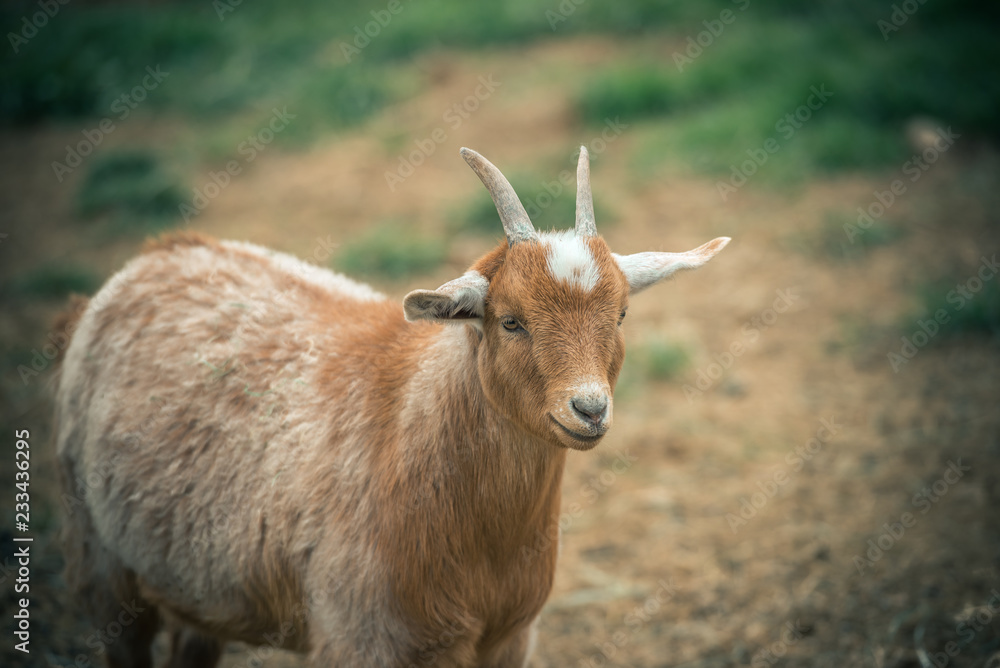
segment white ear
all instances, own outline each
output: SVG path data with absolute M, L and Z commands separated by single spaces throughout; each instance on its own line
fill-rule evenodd
M 706 263 L 729 243 L 730 237 L 719 237 L 695 249 L 682 253 L 646 252 L 623 256 L 614 254 L 615 259 L 628 281 L 631 293 L 635 293 L 652 285 L 682 269 L 694 269 Z
M 420 290 L 412 291 L 404 297 L 403 304 L 406 321 L 430 320 L 438 322 L 448 322 L 467 323 L 480 327 L 484 313 L 484 303 L 488 288 L 488 281 L 476 271 L 468 271 L 462 276 L 444 284 L 436 290 Z

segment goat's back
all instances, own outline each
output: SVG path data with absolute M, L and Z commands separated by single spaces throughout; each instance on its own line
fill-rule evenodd
M 57 393 L 58 450 L 65 477 L 83 506 L 68 521 L 92 523 L 97 545 L 75 559 L 113 559 L 138 576 L 147 597 L 172 613 L 221 634 L 260 642 L 261 633 L 290 618 L 298 621 L 307 562 L 331 517 L 359 511 L 343 506 L 365 455 L 351 442 L 351 422 L 362 419 L 364 386 L 372 374 L 357 344 L 403 325 L 399 309 L 369 288 L 287 256 L 246 244 L 183 238 L 153 246 L 113 277 L 91 301 L 75 332 L 64 361 Z M 323 494 L 334 487 L 344 491 L 342 502 Z M 101 564 L 89 564 L 85 570 L 101 571 Z M 331 444 L 339 444 L 340 454 L 330 452 Z

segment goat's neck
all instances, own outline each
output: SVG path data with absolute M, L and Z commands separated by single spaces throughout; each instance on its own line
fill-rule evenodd
M 552 587 L 557 553 L 557 520 L 565 450 L 531 437 L 499 413 L 486 399 L 479 377 L 477 360 L 478 338 L 471 328 L 453 325 L 442 328 L 414 328 L 397 341 L 406 358 L 394 402 L 399 408 L 391 447 L 381 464 L 393 472 L 379 481 L 385 508 L 393 508 L 386 531 L 371 534 L 372 541 L 392 578 L 393 599 L 404 615 L 426 621 L 425 637 L 433 647 L 444 631 L 441 620 L 458 620 L 463 632 L 447 629 L 449 633 L 468 634 L 477 645 L 487 647 L 530 622 L 541 609 Z
M 403 434 L 420 434 L 419 438 L 401 438 L 403 470 L 418 492 L 410 501 L 417 516 L 421 510 L 450 514 L 461 513 L 464 517 L 452 517 L 458 526 L 487 539 L 507 541 L 510 548 L 534 539 L 537 534 L 549 535 L 559 509 L 560 487 L 566 451 L 527 434 L 496 410 L 483 393 L 477 362 L 478 336 L 470 327 L 446 326 L 433 335 L 410 382 L 401 418 Z

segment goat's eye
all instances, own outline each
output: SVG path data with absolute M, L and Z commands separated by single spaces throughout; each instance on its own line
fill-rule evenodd
M 627 311 L 628 310 L 622 310 L 619 317 L 618 322 L 620 326 L 623 322 L 625 318 Z
M 506 316 L 501 321 L 502 326 L 508 331 L 515 331 L 522 328 L 517 320 L 510 316 Z

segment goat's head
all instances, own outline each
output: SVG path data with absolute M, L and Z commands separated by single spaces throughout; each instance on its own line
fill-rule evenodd
M 418 289 L 404 297 L 406 319 L 470 324 L 480 333 L 478 364 L 484 393 L 498 411 L 530 433 L 555 444 L 582 450 L 590 449 L 606 434 L 612 423 L 612 393 L 624 359 L 625 348 L 622 328 L 630 296 L 680 270 L 701 267 L 730 241 L 723 236 L 686 253 L 647 252 L 624 256 L 613 254 L 595 229 L 587 149 L 581 146 L 578 170 L 576 224 L 572 231 L 537 233 L 513 188 L 497 168 L 476 152 L 463 147 L 461 154 L 485 184 L 496 205 L 507 237 L 506 242 L 479 260 L 468 272 L 432 291 Z

